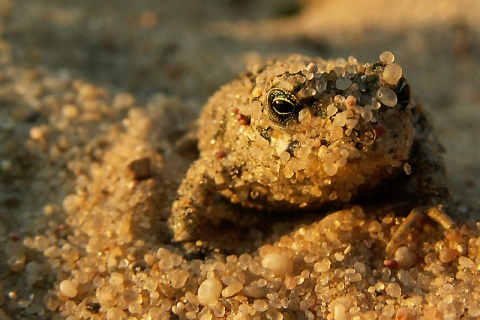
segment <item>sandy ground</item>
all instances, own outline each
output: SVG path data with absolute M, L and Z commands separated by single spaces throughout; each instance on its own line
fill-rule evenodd
M 0 13 L 0 251 L 4 257 L 0 263 L 0 319 L 216 319 L 266 319 L 435 318 L 479 317 L 480 280 L 477 275 L 480 263 L 480 240 L 476 222 L 479 218 L 479 182 L 480 58 L 480 4 L 476 1 L 403 1 L 401 7 L 375 0 L 366 2 L 304 1 L 158 1 L 86 1 L 78 2 L 1 0 Z M 354 56 L 361 61 L 375 61 L 383 50 L 392 50 L 410 82 L 415 98 L 425 106 L 445 147 L 445 156 L 454 201 L 449 211 L 462 228 L 465 244 L 463 248 L 453 247 L 433 223 L 425 223 L 405 244 L 419 262 L 408 268 L 385 269 L 383 247 L 403 211 L 394 207 L 358 206 L 329 214 L 307 215 L 299 219 L 259 217 L 219 201 L 219 207 L 243 213 L 252 223 L 239 227 L 231 226 L 234 241 L 224 247 L 229 256 L 188 262 L 169 240 L 166 224 L 172 200 L 185 171 L 196 156 L 194 143 L 177 149 L 175 142 L 186 133 L 207 98 L 221 85 L 234 78 L 251 61 L 293 52 L 330 58 Z M 146 156 L 151 159 L 151 178 L 138 182 L 133 179 L 127 164 Z M 283 268 L 276 273 L 265 267 L 271 254 L 280 254 Z M 254 223 L 268 226 L 265 231 Z

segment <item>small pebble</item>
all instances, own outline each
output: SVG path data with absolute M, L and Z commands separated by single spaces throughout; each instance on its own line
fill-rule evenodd
M 439 259 L 444 263 L 448 263 L 454 260 L 458 255 L 458 251 L 453 249 L 448 248 L 444 248 L 440 250 Z
M 268 309 L 268 305 L 265 300 L 261 299 L 256 299 L 253 304 L 253 309 L 258 312 L 263 312 L 267 310 Z
M 126 317 L 126 313 L 121 309 L 116 307 L 111 307 L 107 312 L 106 319 L 109 320 L 118 320 L 123 319 Z
M 64 280 L 60 283 L 59 287 L 61 294 L 62 294 L 67 297 L 72 298 L 76 296 L 78 292 L 77 289 L 70 280 Z
M 242 291 L 243 286 L 241 283 L 237 282 L 235 283 L 233 283 L 222 290 L 222 296 L 225 297 L 230 297 L 234 295 L 240 291 L 241 289 Z
M 418 259 L 417 255 L 412 251 L 408 248 L 404 246 L 402 246 L 397 249 L 394 255 L 394 259 L 398 262 L 398 267 L 401 268 L 409 268 L 413 267 L 416 263 Z
M 112 286 L 117 286 L 123 283 L 124 279 L 123 278 L 123 274 L 117 272 L 113 272 L 110 277 L 109 282 Z
M 318 67 L 315 63 L 311 63 L 307 65 L 306 70 L 312 73 L 316 73 L 318 71 Z
M 397 97 L 395 93 L 392 89 L 385 87 L 380 87 L 377 91 L 376 96 L 378 100 L 379 101 L 383 104 L 389 107 L 394 107 L 397 103 Z
M 148 179 L 152 176 L 151 169 L 150 160 L 149 156 L 144 158 L 138 159 L 133 161 L 128 164 L 128 168 L 132 174 L 135 180 L 144 180 Z
M 287 273 L 291 273 L 293 270 L 293 265 L 291 260 L 283 254 L 273 252 L 265 255 L 261 262 L 262 267 L 266 268 L 272 271 L 275 276 L 279 277 L 283 276 Z
M 401 66 L 395 63 L 393 63 L 386 66 L 383 73 L 383 80 L 389 84 L 392 85 L 396 85 L 401 77 L 403 72 Z
M 26 256 L 26 255 L 22 253 L 19 253 L 14 255 L 8 259 L 7 263 L 10 269 L 10 271 L 14 272 L 18 272 L 23 270 L 25 268 Z
M 394 269 L 398 268 L 398 262 L 396 260 L 392 259 L 386 259 L 385 261 L 384 259 L 384 263 L 383 261 L 385 267 L 392 269 Z
M 30 130 L 30 138 L 33 140 L 38 141 L 45 140 L 46 136 L 46 129 L 43 127 L 32 127 Z
M 260 97 L 262 94 L 262 89 L 261 89 L 257 87 L 258 88 L 253 89 L 252 92 L 252 96 L 256 98 Z
M 459 265 L 467 269 L 472 267 L 473 265 L 473 264 L 472 260 L 467 257 L 461 256 L 458 260 Z
M 357 282 L 362 280 L 362 275 L 358 273 L 346 273 L 345 276 L 345 281 L 350 282 Z
M 207 279 L 202 282 L 198 289 L 198 300 L 201 305 L 206 306 L 215 303 L 219 298 L 222 291 L 222 283 L 218 280 L 214 278 L 210 279 Z
M 174 270 L 172 273 L 171 283 L 173 288 L 178 289 L 182 287 L 186 282 L 188 278 L 190 275 L 190 273 L 186 270 L 176 269 L 178 270 Z
M 386 293 L 392 297 L 397 298 L 401 295 L 401 288 L 399 284 L 397 283 L 388 283 L 385 289 Z
M 345 90 L 349 88 L 352 84 L 352 82 L 349 78 L 341 77 L 343 78 L 339 78 L 336 82 L 336 85 L 337 89 L 341 90 Z
M 394 55 L 390 52 L 388 51 L 384 51 L 379 57 L 380 61 L 381 61 L 385 63 L 389 64 L 393 63 L 395 59 Z

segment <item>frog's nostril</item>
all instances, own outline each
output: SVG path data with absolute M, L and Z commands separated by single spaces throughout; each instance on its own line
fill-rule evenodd
M 295 140 L 294 140 L 290 142 L 286 150 L 292 157 L 294 153 L 294 150 L 300 146 L 301 145 L 299 141 Z

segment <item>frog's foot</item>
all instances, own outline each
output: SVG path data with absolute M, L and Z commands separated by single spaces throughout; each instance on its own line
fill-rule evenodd
M 403 244 L 411 231 L 415 222 L 422 218 L 425 214 L 444 228 L 446 232 L 446 238 L 450 240 L 457 240 L 457 242 L 461 242 L 461 236 L 460 232 L 453 221 L 443 210 L 441 206 L 434 206 L 425 208 L 419 207 L 413 209 L 406 218 L 393 235 L 386 247 L 386 254 L 393 254 L 401 244 Z
M 182 201 L 182 199 L 174 201 L 172 208 L 172 213 L 169 219 L 169 223 L 172 235 L 173 241 L 179 243 L 186 243 L 193 240 L 193 239 L 197 238 L 197 212 L 195 207 L 190 205 L 190 201 Z

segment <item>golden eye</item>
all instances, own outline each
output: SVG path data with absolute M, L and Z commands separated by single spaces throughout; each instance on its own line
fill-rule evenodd
M 302 106 L 294 95 L 284 90 L 277 88 L 273 88 L 268 91 L 268 113 L 271 120 L 280 124 L 285 125 L 288 121 L 292 120 L 296 120 L 299 112 L 302 108 Z

